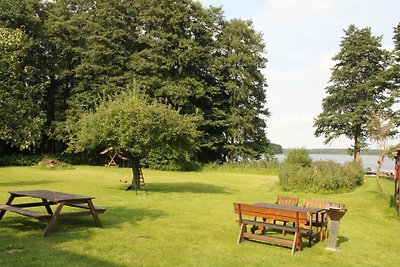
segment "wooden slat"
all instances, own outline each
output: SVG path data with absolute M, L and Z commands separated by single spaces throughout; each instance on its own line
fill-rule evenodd
M 26 216 L 35 218 L 41 220 L 48 219 L 53 215 L 38 212 L 9 205 L 0 205 L 0 210 L 6 211 L 10 211 L 16 213 Z
M 240 204 L 241 210 L 241 216 L 245 215 L 255 217 L 290 222 L 297 223 L 297 217 L 296 219 L 297 213 L 299 217 L 298 219 L 300 224 L 307 224 L 307 212 L 299 212 L 293 211 L 274 208 L 261 207 L 256 205 L 246 204 Z M 234 203 L 235 213 L 239 213 L 239 203 Z
M 292 247 L 293 241 L 294 240 L 279 238 L 280 237 L 264 236 L 245 232 L 243 235 L 244 237 L 245 238 L 263 241 L 266 242 L 284 245 L 287 246 Z
M 90 209 L 88 205 L 86 204 L 68 204 L 67 206 L 75 207 L 80 208 L 86 209 Z M 98 206 L 94 206 L 95 212 L 101 214 L 99 213 L 104 213 L 106 210 L 106 208 Z
M 43 206 L 47 205 L 43 202 L 36 202 L 32 203 L 28 203 L 14 204 L 11 206 L 23 208 L 26 207 L 34 207 Z M 57 202 L 50 201 L 46 203 L 49 205 L 55 205 L 56 203 Z
M 294 197 L 278 196 L 277 201 L 276 203 L 279 204 L 284 205 L 297 206 L 299 201 L 299 198 Z

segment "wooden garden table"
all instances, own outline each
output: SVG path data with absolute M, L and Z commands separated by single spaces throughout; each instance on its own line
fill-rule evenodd
M 7 210 L 22 215 L 35 218 L 41 221 L 48 221 L 47 225 L 42 235 L 42 237 L 46 236 L 52 229 L 58 219 L 65 218 L 89 215 L 92 215 L 96 227 L 102 227 L 101 223 L 98 217 L 98 213 L 103 213 L 106 209 L 98 207 L 95 207 L 92 202 L 93 197 L 47 190 L 28 190 L 24 191 L 10 191 L 10 197 L 5 205 L 0 205 L 0 221 Z M 27 202 L 16 204 L 12 204 L 13 200 L 21 197 L 28 197 L 41 199 L 41 202 Z M 81 211 L 64 213 L 61 213 L 64 206 L 69 206 L 81 209 Z M 45 206 L 47 213 L 43 213 L 25 208 L 32 207 L 36 207 L 39 206 Z M 57 205 L 53 213 L 51 205 Z M 86 211 L 82 211 L 83 208 Z

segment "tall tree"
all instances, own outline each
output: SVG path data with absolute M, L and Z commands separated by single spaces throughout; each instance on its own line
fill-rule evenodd
M 270 114 L 265 106 L 266 97 L 265 93 L 266 81 L 261 71 L 265 66 L 267 60 L 263 57 L 264 47 L 262 36 L 253 29 L 251 21 L 245 21 L 234 19 L 224 24 L 219 38 L 218 61 L 220 73 L 219 74 L 219 86 L 223 91 L 224 95 L 226 118 L 224 135 L 226 139 L 224 147 L 226 160 L 233 161 L 252 159 L 257 159 L 266 151 L 269 141 L 267 140 L 265 130 L 266 126 L 264 118 Z
M 28 36 L 18 29 L 5 28 L 0 26 L 0 119 L 0 140 L 11 146 L 16 147 L 20 150 L 34 150 L 41 141 L 43 124 L 45 123 L 45 113 L 42 106 L 45 89 L 45 84 L 36 82 L 35 75 L 35 70 L 27 62 L 29 59 L 29 45 L 31 41 Z
M 351 150 L 355 161 L 360 161 L 360 150 L 365 147 L 368 137 L 366 126 L 369 118 L 379 110 L 383 115 L 392 113 L 391 107 L 395 101 L 390 88 L 384 74 L 389 62 L 388 59 L 388 52 L 381 47 L 381 37 L 376 37 L 371 34 L 370 28 L 359 29 L 353 25 L 350 25 L 340 43 L 340 51 L 332 58 L 336 63 L 332 70 L 332 75 L 330 79 L 330 83 L 326 88 L 327 95 L 323 100 L 322 106 L 323 110 L 314 121 L 314 125 L 316 128 L 315 135 L 318 136 L 324 135 L 326 144 L 340 136 L 345 136 L 354 142 Z

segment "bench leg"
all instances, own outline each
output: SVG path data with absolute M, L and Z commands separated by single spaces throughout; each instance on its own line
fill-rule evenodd
M 89 207 L 93 218 L 95 223 L 96 227 L 102 227 L 102 225 L 98 217 L 97 212 L 96 212 L 93 204 L 91 200 L 88 200 L 87 203 Z
M 239 236 L 237 242 L 237 243 L 241 243 L 243 240 L 244 231 L 245 233 L 246 231 L 246 225 L 243 223 L 241 223 L 240 228 Z
M 298 245 L 298 233 L 296 232 L 294 236 L 292 248 L 292 250 L 291 254 L 294 255 L 295 249 Z
M 46 236 L 52 229 L 58 217 L 59 216 L 64 205 L 64 203 L 59 203 L 54 213 L 46 227 L 42 235 L 42 237 Z
M 11 195 L 6 203 L 6 205 L 11 205 L 11 204 L 13 201 L 15 197 L 12 195 Z M 6 212 L 6 210 L 1 210 L 0 213 L 0 222 Z

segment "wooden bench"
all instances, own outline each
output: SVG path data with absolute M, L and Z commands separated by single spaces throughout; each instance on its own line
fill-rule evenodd
M 299 202 L 299 198 L 295 197 L 279 196 L 278 197 L 276 203 L 282 205 L 297 206 Z
M 276 202 L 276 204 L 292 206 L 297 206 L 299 202 L 299 198 L 295 197 L 279 196 L 278 195 Z M 285 230 L 282 230 L 282 234 L 285 234 Z M 284 222 L 284 225 L 286 225 L 286 222 Z M 276 223 L 274 220 L 273 223 Z
M 307 212 L 293 211 L 281 208 L 276 208 L 264 207 L 252 204 L 234 203 L 234 210 L 239 216 L 239 220 L 240 230 L 238 239 L 238 243 L 240 243 L 245 239 L 249 239 L 267 242 L 291 247 L 293 256 L 295 249 L 302 250 L 302 236 L 312 237 L 312 230 L 306 227 L 307 223 Z M 259 233 L 248 231 L 255 227 L 263 228 L 294 233 L 294 237 L 293 240 L 276 236 L 268 236 L 268 232 L 262 231 Z M 290 222 L 294 225 L 286 225 L 267 222 L 272 221 Z M 256 218 L 265 218 L 260 220 Z
M 52 216 L 51 214 L 43 213 L 35 211 L 22 208 L 10 205 L 0 205 L 0 210 L 6 212 L 4 211 L 8 211 L 12 212 L 37 219 L 40 221 L 48 221 Z
M 316 227 L 318 232 L 319 232 L 319 238 L 321 242 L 323 239 L 323 237 L 328 238 L 328 217 L 326 213 L 322 212 L 318 214 L 313 214 L 315 215 L 308 219 L 312 221 L 312 226 Z M 305 207 L 309 207 L 326 208 L 329 203 L 329 201 L 316 199 L 305 199 L 304 205 Z
M 86 204 L 68 204 L 67 206 L 75 207 L 80 208 L 86 209 L 90 209 L 88 205 Z M 95 208 L 96 213 L 101 214 L 105 212 L 106 210 L 106 208 L 98 206 L 94 206 L 94 210 Z

